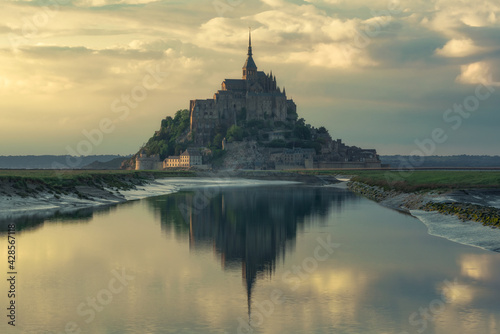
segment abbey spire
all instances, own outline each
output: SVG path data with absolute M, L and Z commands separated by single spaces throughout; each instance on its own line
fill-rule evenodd
M 248 51 L 247 55 L 251 57 L 252 55 L 251 37 L 251 28 L 249 28 L 249 44 Z
M 243 67 L 243 79 L 245 80 L 256 77 L 257 72 L 257 67 L 253 59 L 252 55 L 253 55 L 252 51 L 251 40 L 251 30 L 249 30 L 249 42 L 248 51 L 247 55 L 248 55 L 247 59 Z

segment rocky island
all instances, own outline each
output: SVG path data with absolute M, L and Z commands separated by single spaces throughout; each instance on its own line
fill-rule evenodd
M 281 89 L 274 74 L 259 71 L 254 60 L 250 33 L 247 58 L 243 66 L 241 79 L 225 79 L 213 98 L 191 100 L 189 110 L 178 110 L 174 117 L 169 116 L 162 120 L 160 128 L 135 155 L 123 163 L 122 169 L 148 170 L 191 167 L 199 169 L 220 168 L 270 170 L 339 168 L 380 168 L 381 163 L 375 149 L 365 149 L 347 145 L 340 139 L 334 140 L 325 127 L 315 128 L 299 117 L 295 102 L 287 97 L 285 88 Z

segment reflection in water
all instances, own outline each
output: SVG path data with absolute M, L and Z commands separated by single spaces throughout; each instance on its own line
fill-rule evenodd
M 496 259 L 489 254 L 463 254 L 458 262 L 461 267 L 461 273 L 464 278 L 458 293 L 455 294 L 457 302 L 464 304 L 469 303 L 480 305 L 498 305 L 498 296 L 491 294 L 491 291 L 500 291 L 500 268 Z
M 8 224 L 16 223 L 16 231 L 20 232 L 21 231 L 35 230 L 43 226 L 45 222 L 58 223 L 62 222 L 67 223 L 89 223 L 94 217 L 94 215 L 111 213 L 117 209 L 117 205 L 105 205 L 107 206 L 90 207 L 86 208 L 57 210 L 42 210 L 29 213 L 25 215 L 19 215 L 12 217 L 6 217 L 0 218 L 0 235 L 5 234 L 7 231 Z M 126 206 L 126 203 L 121 204 Z
M 247 291 L 248 311 L 250 317 L 252 291 L 257 278 L 261 276 L 271 277 L 276 268 L 276 262 L 280 260 L 284 261 L 286 253 L 294 248 L 297 231 L 309 220 L 314 221 L 314 216 L 326 217 L 332 209 L 340 211 L 346 199 L 355 200 L 356 196 L 349 192 L 335 189 L 312 187 L 292 187 L 229 188 L 221 191 L 208 188 L 195 192 L 189 191 L 172 194 L 161 200 L 151 198 L 147 203 L 153 207 L 155 213 L 160 213 L 162 230 L 168 233 L 172 232 L 181 237 L 189 235 L 190 250 L 205 250 L 213 248 L 220 260 L 223 269 L 235 269 L 241 267 L 243 281 Z
M 19 298 L 16 302 L 20 323 L 17 331 L 28 334 L 64 332 L 68 322 L 75 321 L 85 333 L 237 333 L 252 322 L 253 333 L 416 333 L 420 331 L 431 334 L 465 333 L 499 333 L 500 323 L 500 254 L 461 245 L 428 235 L 425 226 L 413 218 L 387 209 L 343 191 L 325 187 L 315 188 L 299 185 L 282 187 L 204 189 L 199 192 L 190 191 L 93 210 L 80 210 L 71 213 L 32 217 L 15 221 L 21 229 L 19 236 Z M 89 323 L 77 311 L 79 304 L 109 288 L 110 274 L 117 267 L 136 278 L 96 314 L 95 320 Z M 313 255 L 319 239 L 328 235 L 342 246 L 303 279 L 297 289 L 284 275 Z M 273 312 L 263 311 L 263 306 L 275 290 L 283 292 L 283 304 L 274 304 Z M 12 331 L 6 322 L 0 322 L 0 333 Z M 0 258 L 7 259 L 7 247 L 0 247 Z M 0 291 L 8 291 L 8 282 L 4 279 L 0 284 Z M 424 319 L 424 310 L 431 310 L 431 319 Z M 7 236 L 3 234 L 0 243 L 4 244 Z M 6 293 L 0 302 L 6 303 Z

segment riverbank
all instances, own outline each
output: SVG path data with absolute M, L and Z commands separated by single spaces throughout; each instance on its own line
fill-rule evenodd
M 445 189 L 423 190 L 412 192 L 404 192 L 395 188 L 389 189 L 378 186 L 370 185 L 357 181 L 348 182 L 348 188 L 352 191 L 377 202 L 383 206 L 410 214 L 422 221 L 428 228 L 429 234 L 445 238 L 460 243 L 498 252 L 500 251 L 500 203 L 500 190 L 495 188 L 455 189 Z
M 288 184 L 300 182 L 312 183 L 321 181 L 315 178 L 289 175 L 285 174 L 275 178 L 265 177 L 259 180 L 252 179 L 241 174 L 232 172 L 210 173 L 206 172 L 200 173 L 189 171 L 147 171 L 143 172 L 127 171 L 51 171 L 1 170 L 0 175 L 0 219 L 12 219 L 34 213 L 39 214 L 43 212 L 47 214 L 58 211 L 62 212 L 96 206 L 111 205 L 123 202 L 176 192 L 182 189 L 221 186 L 239 186 L 258 185 L 279 184 Z
M 80 208 L 101 205 L 114 204 L 128 200 L 127 193 L 136 190 L 140 187 L 149 187 L 154 194 L 154 189 L 158 184 L 157 179 L 194 176 L 192 172 L 161 172 L 97 171 L 69 170 L 60 171 L 48 170 L 0 170 L 0 217 L 18 216 L 32 211 Z

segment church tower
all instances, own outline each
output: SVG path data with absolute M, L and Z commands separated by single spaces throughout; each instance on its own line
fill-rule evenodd
M 251 35 L 251 31 L 249 31 L 249 39 L 248 56 L 246 61 L 242 69 L 243 69 L 243 80 L 255 79 L 257 75 L 257 67 L 254 61 L 252 56 Z

